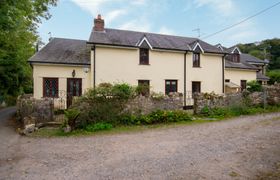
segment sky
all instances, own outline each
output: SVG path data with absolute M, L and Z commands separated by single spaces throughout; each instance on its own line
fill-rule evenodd
M 214 45 L 220 43 L 225 46 L 229 47 L 239 43 L 249 43 L 271 38 L 280 38 L 280 5 L 277 6 L 247 21 L 228 30 L 211 37 L 204 39 L 204 37 L 238 22 L 280 1 L 278 0 L 59 0 L 57 6 L 50 8 L 51 19 L 47 20 L 43 20 L 39 27 L 38 32 L 43 42 L 47 43 L 50 36 L 49 31 L 53 37 L 88 40 L 93 25 L 93 21 L 97 14 L 101 14 L 105 21 L 105 28 L 111 28 L 149 32 L 190 37 L 198 37 L 199 33 L 196 29 L 200 29 L 200 38 L 205 41 Z

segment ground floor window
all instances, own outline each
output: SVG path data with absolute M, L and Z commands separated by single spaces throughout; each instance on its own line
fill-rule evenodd
M 245 80 L 241 80 L 241 90 L 242 92 L 245 88 L 246 90 L 247 85 L 247 81 Z
M 59 88 L 58 83 L 59 83 L 58 78 L 43 78 L 43 96 L 46 97 L 58 97 L 58 86 Z
M 225 82 L 230 82 L 230 79 L 225 79 Z
M 138 80 L 138 92 L 142 95 L 144 96 L 149 95 L 150 91 L 150 81 L 148 80 Z
M 177 85 L 177 80 L 165 80 L 165 94 L 167 95 L 172 92 L 177 92 L 178 84 Z
M 192 84 L 192 93 L 200 93 L 201 91 L 201 82 L 197 81 L 193 81 Z

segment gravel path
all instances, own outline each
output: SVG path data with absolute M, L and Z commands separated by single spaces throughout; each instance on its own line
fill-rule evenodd
M 18 149 L 9 160 L 4 158 L 1 150 L 0 179 L 86 179 L 205 179 L 259 179 L 261 174 L 274 172 L 280 170 L 280 113 L 272 113 L 272 114 L 242 117 L 225 121 L 164 129 L 155 129 L 142 132 L 113 135 L 104 135 L 88 137 L 44 138 L 36 138 L 18 137 L 18 145 L 13 148 Z M 12 147 L 6 151 L 12 151 Z

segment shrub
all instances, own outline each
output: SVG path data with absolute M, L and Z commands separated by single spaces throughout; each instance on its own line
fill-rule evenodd
M 133 115 L 126 115 L 121 118 L 120 123 L 120 124 L 125 125 L 145 125 L 163 123 L 177 122 L 186 121 L 190 121 L 192 120 L 191 116 L 187 113 L 183 111 L 178 110 L 174 111 L 169 111 L 157 110 L 145 115 L 141 115 L 137 116 Z
M 113 125 L 112 127 L 112 124 L 108 123 L 98 123 L 94 124 L 88 124 L 85 128 L 86 131 L 93 132 L 97 131 L 106 130 L 112 129 Z
M 143 96 L 149 96 L 150 86 L 148 84 L 144 84 L 142 85 L 138 85 L 136 88 L 136 92 L 139 96 L 141 94 Z
M 72 106 L 80 110 L 81 114 L 77 119 L 78 127 L 83 129 L 87 124 L 106 123 L 116 124 L 119 120 L 123 113 L 123 110 L 127 101 L 135 95 L 135 88 L 126 84 L 115 84 L 113 85 L 109 83 L 103 83 L 94 89 L 88 90 L 84 95 L 76 100 Z
M 80 111 L 77 109 L 69 109 L 64 111 L 65 113 L 65 115 L 67 119 L 67 124 L 72 128 L 70 129 L 75 129 L 76 127 L 76 120 L 80 114 Z
M 256 81 L 254 80 L 249 82 L 248 81 L 247 86 L 248 86 L 247 89 L 249 92 L 261 92 L 262 90 L 262 85 Z
M 280 70 L 271 70 L 273 71 L 270 71 L 267 73 L 267 77 L 268 75 L 270 79 L 268 83 L 271 84 L 273 84 L 277 82 L 278 83 L 280 83 Z

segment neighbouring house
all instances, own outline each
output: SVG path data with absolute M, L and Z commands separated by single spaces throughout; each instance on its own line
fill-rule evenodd
M 89 88 L 93 88 L 104 82 L 115 83 L 120 83 L 124 82 L 133 85 L 138 85 L 145 84 L 150 86 L 150 91 L 159 92 L 166 94 L 173 92 L 179 92 L 183 94 L 184 98 L 183 107 L 189 105 L 186 99 L 190 99 L 193 92 L 213 92 L 220 94 L 225 93 L 225 76 L 232 79 L 229 72 L 227 75 L 229 61 L 225 59 L 228 52 L 218 47 L 209 44 L 199 39 L 194 38 L 166 35 L 152 33 L 131 31 L 105 28 L 105 23 L 99 14 L 94 21 L 94 25 L 88 41 L 58 38 L 54 38 L 44 47 L 29 60 L 33 68 L 34 88 L 34 98 L 50 97 L 54 98 L 56 106 L 63 108 L 71 105 L 73 96 L 79 96 Z M 239 75 L 247 81 L 254 79 L 256 80 L 256 71 L 255 67 L 252 71 L 255 75 L 248 73 Z M 237 72 L 244 72 L 237 68 Z M 246 69 L 246 72 L 252 72 Z
M 224 47 L 220 44 L 216 45 L 216 47 L 220 48 L 223 52 L 227 53 L 225 60 L 225 93 L 234 93 L 239 92 L 246 88 L 248 82 L 253 80 L 257 81 L 261 84 L 266 84 L 269 79 L 266 75 L 265 77 L 266 66 L 269 64 L 268 60 L 261 60 L 249 54 L 242 53 L 239 48 L 235 46 L 228 48 Z

